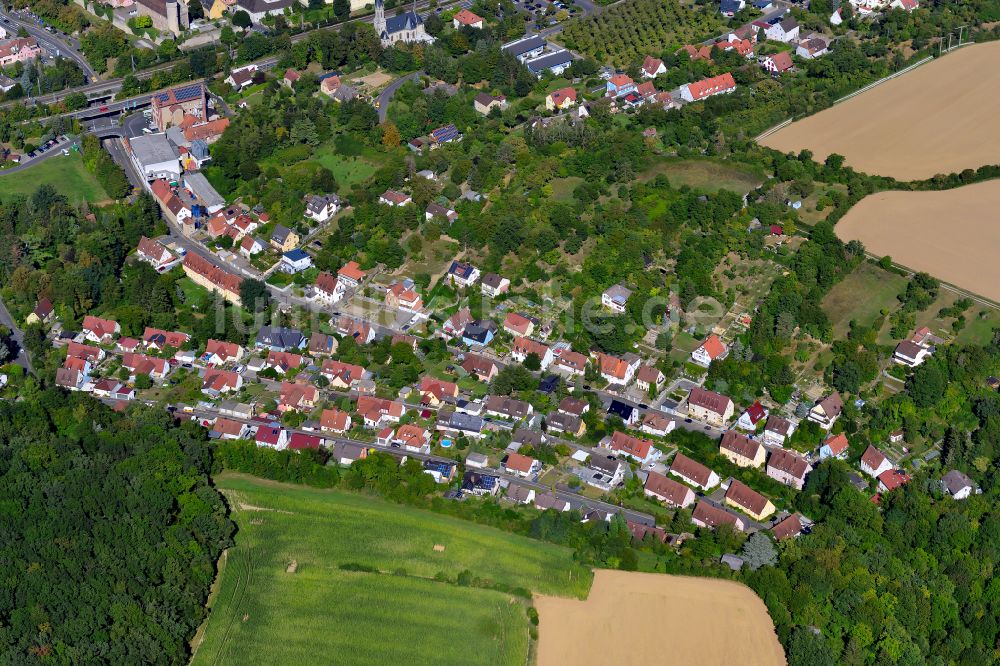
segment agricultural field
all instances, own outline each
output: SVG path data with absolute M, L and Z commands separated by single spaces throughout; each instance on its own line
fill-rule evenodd
M 569 22 L 560 35 L 566 47 L 594 57 L 598 61 L 623 66 L 629 65 L 649 54 L 657 55 L 668 49 L 672 51 L 686 43 L 700 41 L 722 29 L 722 24 L 716 11 L 699 11 L 677 2 L 662 2 L 658 0 L 633 0 L 627 3 L 618 3 L 605 9 L 600 13 Z
M 235 546 L 224 556 L 208 622 L 194 641 L 194 664 L 315 663 L 319 654 L 329 663 L 494 664 L 523 664 L 529 647 L 525 600 L 499 591 L 457 585 L 454 581 L 464 571 L 509 588 L 522 588 L 555 595 L 584 596 L 590 587 L 591 573 L 573 562 L 570 550 L 455 519 L 354 494 L 278 484 L 245 476 L 225 474 L 215 480 L 229 501 L 239 528 Z
M 762 141 L 764 145 L 785 152 L 797 152 L 806 147 L 821 161 L 832 153 L 844 155 L 847 164 L 860 171 L 905 180 L 923 179 L 995 163 L 1000 146 L 1000 133 L 983 130 L 994 125 L 996 108 L 1000 101 L 1000 87 L 983 84 L 983 73 L 1000 69 L 1000 42 L 989 42 L 960 49 L 822 112 L 791 124 Z
M 30 196 L 42 185 L 51 185 L 61 194 L 67 197 L 72 204 L 108 202 L 109 197 L 95 177 L 84 166 L 82 157 L 79 153 L 71 152 L 69 156 L 57 155 L 21 171 L 7 174 L 0 172 L 0 197 L 17 195 Z
M 744 194 L 760 185 L 764 177 L 736 165 L 708 159 L 687 159 L 665 158 L 660 160 L 639 175 L 639 181 L 651 180 L 660 174 L 667 177 L 672 187 L 677 188 L 686 185 L 696 190 L 710 192 L 725 189 Z
M 922 192 L 881 192 L 864 198 L 839 221 L 835 228 L 837 235 L 844 241 L 859 239 L 871 253 L 881 256 L 888 255 L 899 264 L 915 271 L 924 271 L 942 280 L 995 301 L 1000 301 L 1000 267 L 996 260 L 996 250 L 1000 245 L 1000 227 L 994 223 L 996 203 L 1000 198 L 1000 181 L 994 180 L 944 191 Z
M 730 581 L 618 571 L 601 570 L 596 573 L 592 592 L 586 601 L 545 597 L 535 598 L 540 617 L 538 666 L 573 664 L 580 666 L 601 666 L 605 664 L 687 663 L 718 664 L 734 661 L 733 655 L 738 655 L 737 663 L 748 666 L 780 666 L 787 662 L 764 603 L 749 587 Z

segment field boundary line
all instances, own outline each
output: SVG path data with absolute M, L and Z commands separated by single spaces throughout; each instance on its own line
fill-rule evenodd
M 835 105 L 868 91 L 888 81 L 903 75 L 916 68 L 930 61 L 934 60 L 934 56 L 927 56 L 927 57 L 900 70 L 883 78 L 869 84 L 849 94 L 834 101 L 832 105 Z
M 944 289 L 968 298 L 974 302 L 980 305 L 997 309 L 1000 309 L 1000 303 L 981 295 L 940 279 L 934 276 L 939 282 L 940 286 Z M 906 272 L 909 279 L 918 271 L 892 260 L 892 267 Z M 865 254 L 877 263 L 882 258 L 866 250 Z
M 793 122 L 794 117 L 790 117 L 784 121 L 766 130 L 755 138 L 755 142 L 759 142 L 771 135 L 787 126 Z

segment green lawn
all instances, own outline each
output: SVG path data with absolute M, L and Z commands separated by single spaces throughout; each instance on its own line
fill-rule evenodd
M 271 483 L 245 476 L 225 474 L 215 480 L 230 502 L 239 531 L 221 570 L 218 591 L 193 662 L 197 664 L 293 663 L 524 664 L 528 651 L 528 626 L 524 601 L 508 594 L 431 580 L 439 572 L 452 581 L 463 570 L 506 586 L 581 597 L 589 590 L 591 574 L 573 562 L 570 550 L 452 518 L 359 495 Z M 364 573 L 340 569 L 346 563 L 376 568 L 380 573 Z
M 6 174 L 0 172 L 0 196 L 4 197 L 12 195 L 32 195 L 40 185 L 49 184 L 75 204 L 86 202 L 104 202 L 110 199 L 93 174 L 86 170 L 79 153 L 71 152 L 69 156 L 58 155 L 47 159 L 22 171 Z
M 551 199 L 559 201 L 569 201 L 573 199 L 573 193 L 576 188 L 585 181 L 582 177 L 573 176 L 569 177 L 555 179 L 550 182 L 552 192 Z
M 868 262 L 863 262 L 850 274 L 832 288 L 822 301 L 822 307 L 830 319 L 837 339 L 844 337 L 853 319 L 863 326 L 871 325 L 879 315 L 882 309 L 895 310 L 899 303 L 897 297 L 906 285 L 906 278 L 884 270 Z
M 325 143 L 317 148 L 312 159 L 330 170 L 333 174 L 341 188 L 348 189 L 354 185 L 368 179 L 376 172 L 380 165 L 379 155 L 356 140 L 341 134 L 335 141 Z
M 686 184 L 693 189 L 705 191 L 715 191 L 721 189 L 728 189 L 743 194 L 760 185 L 763 180 L 762 176 L 754 173 L 749 169 L 708 159 L 689 159 L 663 158 L 639 175 L 639 180 L 644 181 L 651 180 L 661 174 L 666 176 L 673 187 L 678 188 Z

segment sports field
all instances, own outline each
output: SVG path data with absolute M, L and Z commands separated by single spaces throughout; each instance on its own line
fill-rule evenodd
M 1000 132 L 995 131 L 996 110 L 1000 102 L 1000 89 L 991 73 L 1000 69 L 1000 42 L 990 42 L 962 48 L 820 113 L 793 123 L 765 139 L 762 143 L 783 152 L 798 151 L 806 147 L 821 161 L 832 152 L 843 155 L 849 165 L 860 171 L 905 180 L 921 179 L 996 163 L 1000 145 Z
M 606 570 L 598 570 L 592 592 L 586 601 L 544 597 L 535 599 L 540 618 L 538 666 L 603 666 L 607 664 L 738 664 L 742 666 L 783 666 L 786 662 L 771 619 L 763 602 L 751 589 L 734 581 Z
M 79 154 L 71 152 L 69 156 L 57 155 L 46 159 L 21 171 L 9 173 L 0 173 L 0 198 L 15 195 L 31 196 L 42 184 L 50 184 L 61 194 L 67 197 L 72 204 L 87 202 L 108 202 L 108 196 L 94 175 L 87 171 Z
M 194 664 L 391 664 L 524 664 L 529 642 L 525 600 L 509 594 L 454 583 L 461 572 L 468 571 L 472 577 L 550 594 L 584 596 L 589 588 L 592 573 L 573 563 L 570 550 L 440 515 L 349 493 L 278 484 L 239 475 L 223 475 L 215 480 L 230 503 L 239 528 L 235 546 L 226 554 L 203 635 L 196 636 Z M 357 565 L 377 571 L 356 571 Z
M 839 221 L 835 228 L 837 235 L 845 241 L 856 239 L 863 242 L 868 251 L 880 256 L 889 255 L 894 261 L 915 271 L 924 271 L 940 279 L 995 301 L 1000 301 L 1000 265 L 996 260 L 1000 239 L 1000 225 L 996 225 L 996 205 L 1000 198 L 1000 181 L 994 180 L 943 191 L 915 192 L 894 191 L 877 193 L 864 198 Z

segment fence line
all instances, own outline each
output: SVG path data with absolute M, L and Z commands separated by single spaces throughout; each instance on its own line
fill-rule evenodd
M 934 59 L 934 56 L 929 56 L 901 70 L 867 85 L 862 88 L 834 101 L 833 105 L 843 102 L 880 85 L 885 82 L 902 75 Z
M 784 121 L 763 132 L 755 138 L 755 141 L 759 143 L 760 141 L 764 139 L 787 126 L 794 121 L 794 117 L 790 117 Z

